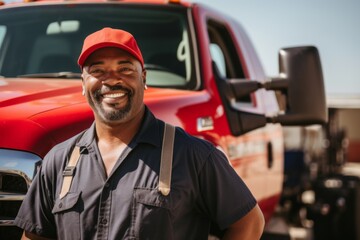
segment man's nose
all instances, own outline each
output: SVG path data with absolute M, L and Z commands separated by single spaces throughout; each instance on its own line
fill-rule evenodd
M 114 85 L 121 84 L 123 81 L 122 77 L 118 74 L 117 73 L 116 71 L 108 71 L 106 74 L 105 78 L 102 81 L 103 84 L 112 85 Z

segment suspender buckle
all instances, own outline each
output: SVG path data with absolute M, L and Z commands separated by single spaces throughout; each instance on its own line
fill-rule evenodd
M 74 166 L 66 166 L 63 172 L 63 176 L 74 176 L 76 167 Z

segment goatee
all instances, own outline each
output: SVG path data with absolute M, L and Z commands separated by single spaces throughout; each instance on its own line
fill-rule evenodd
M 133 94 L 131 90 L 124 87 L 120 85 L 115 86 L 110 87 L 104 86 L 103 88 L 96 90 L 93 94 L 89 94 L 93 96 L 88 96 L 89 103 L 98 114 L 106 121 L 116 121 L 124 119 L 130 111 L 132 106 L 132 98 Z M 102 104 L 101 105 L 102 94 L 111 91 L 117 91 L 115 90 L 120 90 L 126 93 L 127 99 L 128 97 L 127 102 L 125 106 L 122 109 L 105 110 Z

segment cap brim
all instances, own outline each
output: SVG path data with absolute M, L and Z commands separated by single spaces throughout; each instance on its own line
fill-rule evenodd
M 87 58 L 94 52 L 99 49 L 109 47 L 114 47 L 119 48 L 123 50 L 128 52 L 136 58 L 141 64 L 143 66 L 144 64 L 142 60 L 137 54 L 136 52 L 135 52 L 130 48 L 122 44 L 111 42 L 100 42 L 102 43 L 95 44 L 90 47 L 81 53 L 81 54 L 78 59 L 78 65 L 82 68 Z

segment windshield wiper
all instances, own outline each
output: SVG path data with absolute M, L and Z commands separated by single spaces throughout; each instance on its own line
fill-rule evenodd
M 56 73 L 39 73 L 29 74 L 19 75 L 16 77 L 29 78 L 81 78 L 81 73 L 65 72 L 58 72 Z

